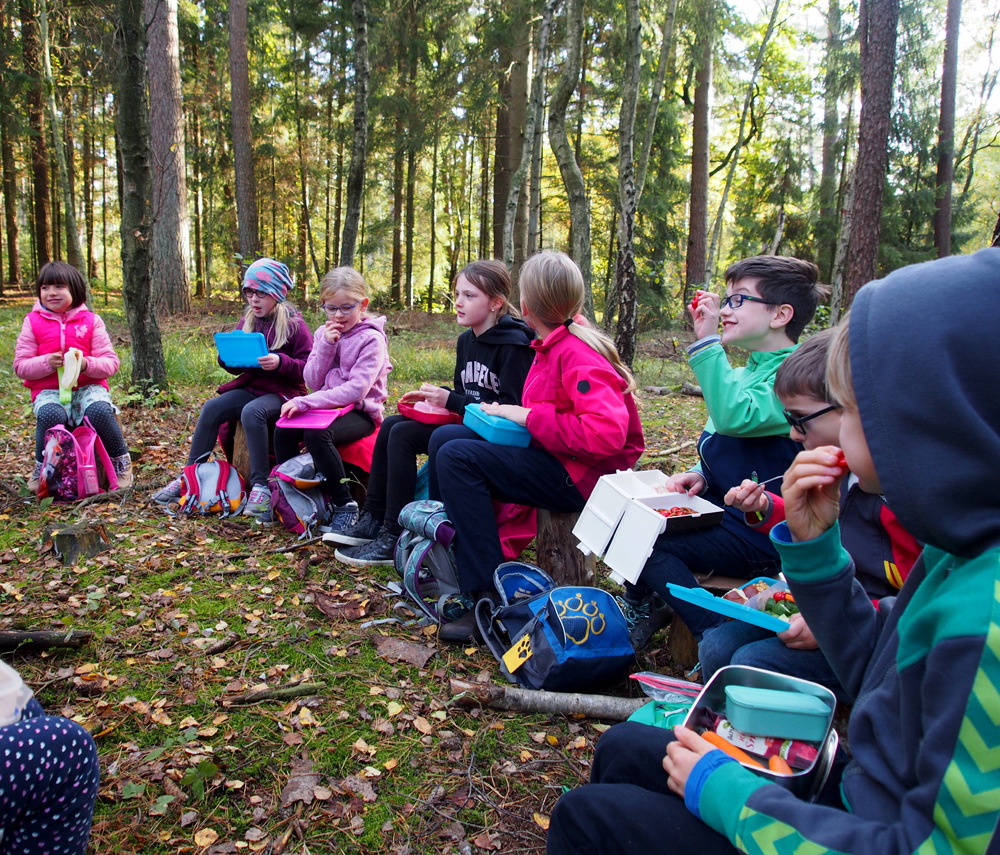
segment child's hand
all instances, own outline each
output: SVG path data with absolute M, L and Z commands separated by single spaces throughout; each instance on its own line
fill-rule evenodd
M 280 418 L 287 418 L 296 415 L 299 411 L 297 406 L 293 399 L 284 403 L 281 408 L 280 413 Z
M 700 339 L 706 336 L 718 333 L 719 327 L 720 312 L 719 308 L 720 300 L 718 295 L 709 291 L 698 290 L 689 308 L 693 319 L 693 325 L 696 337 Z
M 338 341 L 341 335 L 341 326 L 336 320 L 329 320 L 325 323 L 324 330 L 324 336 L 327 342 L 334 344 Z
M 58 353 L 50 353 L 47 358 L 48 365 L 52 371 L 55 371 L 64 364 L 64 355 L 60 352 Z
M 676 741 L 669 743 L 662 764 L 669 777 L 668 783 L 669 789 L 682 798 L 684 797 L 686 782 L 692 770 L 702 756 L 716 748 L 692 730 L 681 725 L 674 727 Z
M 88 359 L 84 356 L 81 360 L 80 374 L 81 376 L 87 373 L 87 371 L 89 364 Z
M 832 527 L 839 515 L 840 483 L 848 471 L 839 448 L 832 446 L 822 446 L 815 449 L 800 452 L 784 476 L 782 495 L 784 499 L 786 520 L 794 542 L 799 542 L 815 539 Z
M 421 390 L 413 390 L 405 393 L 400 397 L 399 402 L 406 403 L 414 403 L 425 400 L 425 393 Z
M 280 365 L 280 356 L 277 354 L 268 354 L 265 356 L 259 357 L 257 361 L 260 368 L 267 371 L 272 371 L 277 369 Z
M 801 614 L 796 614 L 791 617 L 788 629 L 778 634 L 778 638 L 789 648 L 806 650 L 818 648 L 818 643 Z
M 670 476 L 665 485 L 666 492 L 682 492 L 691 495 L 697 495 L 704 491 L 707 486 L 707 481 L 700 473 L 692 471 L 686 471 Z
M 424 383 L 419 391 L 423 396 L 423 400 L 435 407 L 446 408 L 450 393 L 449 390 L 428 383 Z
M 769 502 L 764 490 L 764 486 L 746 478 L 739 486 L 731 488 L 724 498 L 725 504 L 734 507 L 745 514 L 762 513 L 768 509 Z
M 487 414 L 507 419 L 521 426 L 526 426 L 527 417 L 531 410 L 528 408 L 516 405 L 502 404 L 494 402 L 481 404 L 481 411 Z

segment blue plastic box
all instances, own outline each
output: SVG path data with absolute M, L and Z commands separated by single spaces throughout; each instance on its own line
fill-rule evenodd
M 670 593 L 677 598 L 717 613 L 778 633 L 789 629 L 789 622 L 775 616 L 740 603 L 736 603 L 714 595 L 702 588 L 689 588 L 673 583 L 666 583 Z M 763 581 L 776 588 L 783 590 L 788 590 L 787 584 L 767 577 L 757 577 L 743 584 L 744 586 Z
M 523 448 L 529 447 L 531 440 L 531 435 L 527 428 L 508 419 L 487 414 L 482 411 L 479 404 L 469 404 L 465 406 L 464 424 L 489 442 L 497 444 Z
M 216 333 L 214 337 L 220 358 L 225 365 L 235 368 L 258 368 L 258 358 L 268 355 L 267 341 L 262 333 L 249 333 L 238 330 L 229 332 Z
M 737 730 L 753 735 L 818 743 L 826 737 L 831 713 L 830 707 L 820 698 L 798 692 L 728 684 L 725 688 L 726 704 L 726 717 Z

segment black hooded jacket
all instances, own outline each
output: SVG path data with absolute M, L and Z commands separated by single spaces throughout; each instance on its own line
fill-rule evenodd
M 504 313 L 494 326 L 477 337 L 471 328 L 458 337 L 454 383 L 454 389 L 449 396 L 447 408 L 462 415 L 466 405 L 472 403 L 495 402 L 520 405 L 524 383 L 534 357 L 534 352 L 529 346 L 535 335 L 524 321 Z

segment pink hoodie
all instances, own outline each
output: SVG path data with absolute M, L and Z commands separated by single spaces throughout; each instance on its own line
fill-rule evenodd
M 354 405 L 371 416 L 377 426 L 382 422 L 385 401 L 387 397 L 387 376 L 392 367 L 388 357 L 386 336 L 384 330 L 386 320 L 384 316 L 363 318 L 333 345 L 325 339 L 325 327 L 321 326 L 314 334 L 313 346 L 304 370 L 304 378 L 307 385 L 316 391 L 308 395 L 291 398 L 300 413 L 314 409 L 330 409 Z

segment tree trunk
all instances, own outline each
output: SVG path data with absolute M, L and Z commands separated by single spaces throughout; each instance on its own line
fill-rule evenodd
M 145 30 L 142 0 L 117 0 L 118 17 L 114 33 L 117 58 L 117 82 L 115 96 L 117 141 L 120 154 L 122 199 L 121 218 L 122 293 L 132 342 L 132 383 L 146 393 L 153 387 L 165 388 L 166 382 L 164 355 L 154 307 L 150 276 L 151 190 L 148 108 L 146 90 Z
M 934 219 L 934 234 L 938 257 L 951 255 L 952 186 L 954 178 L 954 137 L 959 34 L 961 19 L 961 0 L 948 0 L 945 47 L 941 88 L 941 98 L 938 143 L 938 158 L 936 178 L 936 203 Z
M 229 31 L 233 155 L 236 189 L 237 220 L 240 252 L 244 264 L 248 264 L 260 256 L 259 229 L 256 184 L 251 131 L 251 116 L 249 89 L 247 0 L 229 0 Z
M 526 253 L 530 255 L 541 248 L 542 208 L 541 180 L 542 176 L 543 154 L 542 146 L 545 109 L 545 70 L 544 63 L 540 63 L 542 67 L 540 95 L 539 99 L 535 104 L 535 132 L 532 139 L 530 185 Z
M 631 366 L 634 360 L 637 330 L 637 287 L 634 248 L 634 225 L 637 201 L 634 168 L 635 118 L 637 109 L 641 54 L 641 25 L 639 0 L 626 0 L 625 70 L 619 128 L 619 204 L 621 211 L 618 229 L 618 247 L 616 270 L 616 292 L 618 296 L 618 322 L 615 343 L 622 361 Z
M 488 258 L 488 246 L 490 203 L 489 196 L 489 136 L 490 114 L 485 116 L 486 128 L 480 137 L 481 143 L 480 168 L 480 225 L 478 254 L 479 258 Z
M 354 103 L 354 128 L 350 169 L 347 187 L 347 206 L 339 263 L 343 266 L 353 266 L 364 187 L 368 120 L 369 67 L 366 0 L 353 0 L 354 20 L 354 72 L 355 80 Z
M 888 137 L 890 125 L 896 52 L 896 39 L 900 0 L 861 0 L 858 31 L 860 44 L 861 98 L 858 150 L 854 181 L 853 222 L 844 279 L 843 310 L 849 308 L 855 294 L 863 285 L 877 277 L 882 205 L 888 159 Z
M 302 247 L 302 289 L 303 300 L 306 294 L 305 272 L 306 268 L 305 255 L 306 245 L 313 267 L 313 271 L 317 280 L 322 278 L 315 251 L 311 219 L 311 203 L 308 190 L 308 172 L 305 159 L 306 133 L 303 129 L 298 68 L 297 47 L 297 36 L 293 33 L 293 63 L 295 124 L 300 184 L 301 221 L 305 243 Z M 306 45 L 303 62 L 307 80 L 310 72 L 310 55 Z
M 593 321 L 594 311 L 592 290 L 591 225 L 586 188 L 583 176 L 566 133 L 566 114 L 569 101 L 579 82 L 582 61 L 583 19 L 583 0 L 568 0 L 566 11 L 566 31 L 567 59 L 549 106 L 549 134 L 550 144 L 559 166 L 569 203 L 572 243 L 569 253 L 583 274 L 585 293 L 584 314 Z
M 833 273 L 833 262 L 836 250 L 838 225 L 837 208 L 837 159 L 836 146 L 839 127 L 838 101 L 840 93 L 841 18 L 839 0 L 830 0 L 827 19 L 826 65 L 824 87 L 824 110 L 821 177 L 819 192 L 819 218 L 816 229 L 817 259 L 823 281 L 831 281 Z
M 847 187 L 841 220 L 840 231 L 832 268 L 831 283 L 830 312 L 830 323 L 835 324 L 839 322 L 843 303 L 843 273 L 852 231 L 855 177 L 855 169 L 852 167 L 847 183 Z
M 683 303 L 687 304 L 689 291 L 704 284 L 706 279 L 708 216 L 708 195 L 710 140 L 710 101 L 712 86 L 713 49 L 714 33 L 714 14 L 710 20 L 703 22 L 704 32 L 700 33 L 695 47 L 698 63 L 696 78 L 692 124 L 692 142 L 689 220 L 686 266 L 686 284 Z
M 83 127 L 82 150 L 84 224 L 86 265 L 85 276 L 89 286 L 97 277 L 94 244 L 94 137 L 93 132 L 94 116 L 93 79 L 88 73 L 86 90 L 87 106 Z
M 636 205 L 638 206 L 644 188 L 651 149 L 657 121 L 659 104 L 666 75 L 671 65 L 674 24 L 678 0 L 671 0 L 664 25 L 659 62 L 650 100 L 643 142 L 636 167 Z
M 434 313 L 434 295 L 436 252 L 436 199 L 438 175 L 438 163 L 439 129 L 435 125 L 432 164 L 432 172 L 430 206 L 430 240 L 429 263 L 429 275 L 427 295 L 427 313 Z
M 192 116 L 192 128 L 194 147 L 196 154 L 192 162 L 195 191 L 194 230 L 195 286 L 196 296 L 202 297 L 207 296 L 205 289 L 204 262 L 202 252 L 202 232 L 203 200 L 201 158 L 201 141 L 200 118 L 196 109 Z
M 521 3 L 519 7 L 522 13 L 521 25 L 517 30 L 518 35 L 511 51 L 511 90 L 510 129 L 511 141 L 508 163 L 509 175 L 507 192 L 496 204 L 503 206 L 498 217 L 501 232 L 501 248 L 495 257 L 506 259 L 503 241 L 506 227 L 507 208 L 514 175 L 521 162 L 524 148 L 528 99 L 528 60 L 531 42 L 531 28 L 524 13 L 526 4 Z M 515 193 L 513 229 L 513 262 L 511 266 L 511 298 L 513 305 L 518 305 L 518 276 L 520 267 L 526 256 L 528 189 L 522 184 L 519 191 Z
M 499 103 L 496 113 L 496 129 L 494 147 L 493 186 L 493 258 L 503 258 L 503 225 L 505 205 L 509 192 L 511 176 L 513 172 L 511 161 L 512 140 L 511 105 L 511 78 L 509 73 L 503 72 L 498 77 L 498 97 Z
M 19 227 L 17 215 L 18 182 L 14 156 L 14 141 L 13 106 L 10 96 L 13 85 L 10 51 L 13 44 L 8 27 L 6 8 L 2 7 L 0 11 L 0 161 L 2 165 L 5 225 L 8 253 L 8 282 L 19 287 L 23 284 L 19 250 Z
M 40 57 L 40 46 L 33 0 L 19 0 L 22 53 L 26 85 L 27 114 L 29 130 L 32 140 L 31 159 L 33 179 L 33 212 L 36 265 L 39 269 L 53 258 L 52 220 L 49 174 L 49 157 L 47 147 L 47 132 L 44 125 L 42 80 L 39 67 Z
M 177 0 L 144 0 L 148 43 L 147 56 L 149 74 L 150 122 L 152 165 L 152 278 L 156 303 L 160 310 L 170 314 L 191 311 L 189 270 L 190 248 L 183 110 L 179 59 L 178 14 Z
M 340 245 L 343 210 L 344 170 L 344 150 L 343 131 L 341 123 L 338 119 L 337 138 L 337 171 L 335 200 L 333 254 L 333 266 L 339 266 Z M 342 93 L 338 93 L 338 116 L 342 115 Z

